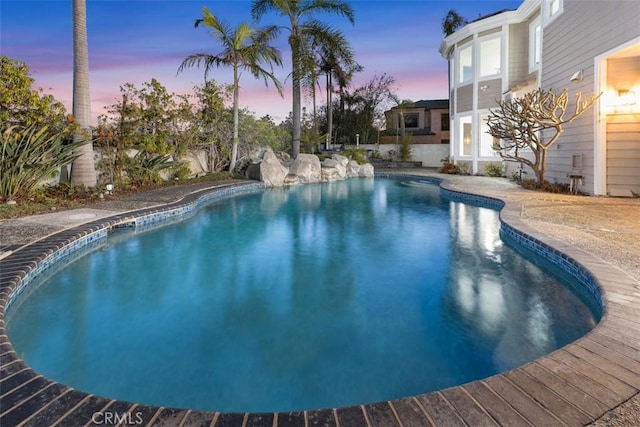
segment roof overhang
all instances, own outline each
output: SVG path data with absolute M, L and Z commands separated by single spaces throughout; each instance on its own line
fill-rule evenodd
M 461 41 L 475 34 L 495 28 L 500 26 L 520 23 L 525 21 L 541 7 L 541 0 L 524 0 L 522 4 L 515 10 L 504 12 L 471 22 L 452 34 L 444 38 L 439 48 L 440 55 L 448 60 L 455 45 Z

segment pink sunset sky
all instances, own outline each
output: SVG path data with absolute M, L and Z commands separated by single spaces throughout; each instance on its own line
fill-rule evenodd
M 86 0 L 90 71 L 90 83 L 93 117 L 106 113 L 105 107 L 115 103 L 119 97 L 121 86 L 128 82 L 138 86 L 155 78 L 171 92 L 186 93 L 204 81 L 204 70 L 195 67 L 177 75 L 177 68 L 187 55 L 195 53 L 218 53 L 217 46 L 204 27 L 194 28 L 194 21 L 201 17 L 201 7 L 206 4 L 210 11 L 233 26 L 250 21 L 251 1 Z M 355 25 L 351 25 L 346 19 L 329 15 L 318 15 L 319 19 L 343 31 L 356 53 L 356 59 L 365 69 L 354 78 L 353 87 L 361 85 L 377 74 L 387 73 L 396 79 L 398 97 L 411 100 L 447 98 L 447 63 L 437 52 L 442 39 L 441 20 L 451 8 L 469 20 L 504 9 L 516 9 L 521 1 L 495 1 L 472 0 L 462 1 L 393 1 L 360 0 L 350 2 L 355 12 Z M 0 4 L 0 54 L 28 63 L 36 86 L 53 95 L 71 111 L 72 72 L 73 66 L 71 0 L 3 0 Z M 275 44 L 282 52 L 284 67 L 273 70 L 285 87 L 284 99 L 274 89 L 246 74 L 241 79 L 240 103 L 259 117 L 269 114 L 277 123 L 287 117 L 291 109 L 290 53 L 286 39 L 287 34 L 284 30 Z M 221 68 L 209 74 L 219 83 L 231 83 L 231 69 Z M 258 25 L 286 25 L 286 21 L 274 14 L 267 14 Z M 324 90 L 319 90 L 320 102 L 324 104 Z

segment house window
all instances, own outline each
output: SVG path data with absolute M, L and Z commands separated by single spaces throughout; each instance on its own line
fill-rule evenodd
M 449 131 L 450 129 L 450 114 L 448 113 L 445 113 L 441 114 L 441 130 L 444 131 Z
M 544 23 L 543 21 L 544 26 L 552 21 L 563 12 L 563 0 L 544 0 L 542 8 L 543 14 L 542 12 Z
M 473 68 L 472 47 L 470 44 L 468 47 L 464 48 L 459 51 L 458 64 L 458 82 L 461 83 L 471 81 L 473 78 Z
M 494 38 L 487 39 L 480 42 L 480 77 L 499 75 L 501 74 L 501 37 L 492 37 Z
M 418 114 L 405 114 L 404 117 L 404 124 L 405 128 L 418 128 Z
M 542 40 L 542 29 L 539 17 L 530 24 L 529 31 L 529 66 L 530 70 L 539 68 L 541 60 Z
M 472 156 L 472 121 L 471 117 L 461 117 L 460 120 L 460 141 L 461 145 L 460 148 L 460 152 L 462 156 Z
M 486 114 L 481 116 L 480 152 L 480 157 L 496 157 L 499 155 L 495 149 L 500 147 L 500 143 L 499 139 L 494 137 L 488 133 L 489 128 L 487 122 L 489 116 L 490 115 Z

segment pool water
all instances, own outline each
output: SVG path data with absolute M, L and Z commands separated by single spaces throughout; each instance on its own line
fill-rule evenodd
M 207 206 L 190 219 L 154 231 L 113 235 L 104 246 L 56 273 L 8 312 L 8 334 L 16 350 L 34 369 L 52 379 L 89 393 L 151 405 L 231 412 L 269 412 L 345 406 L 394 399 L 444 388 L 496 374 L 533 360 L 584 335 L 598 320 L 587 306 L 554 276 L 516 253 L 500 240 L 498 212 L 442 199 L 437 185 L 417 181 L 375 178 L 267 190 L 261 193 L 239 196 Z

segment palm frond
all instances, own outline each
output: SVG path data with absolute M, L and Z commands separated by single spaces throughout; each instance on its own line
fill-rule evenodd
M 177 73 L 183 72 L 187 68 L 195 67 L 199 68 L 203 63 L 205 70 L 205 80 L 207 79 L 210 72 L 212 68 L 217 68 L 228 65 L 225 60 L 225 58 L 220 56 L 203 53 L 198 53 L 187 56 L 183 61 L 179 67 Z
M 353 8 L 347 2 L 340 0 L 312 0 L 304 3 L 300 8 L 300 15 L 311 15 L 319 12 L 324 13 L 336 14 L 343 17 L 347 18 L 352 25 L 355 21 Z

